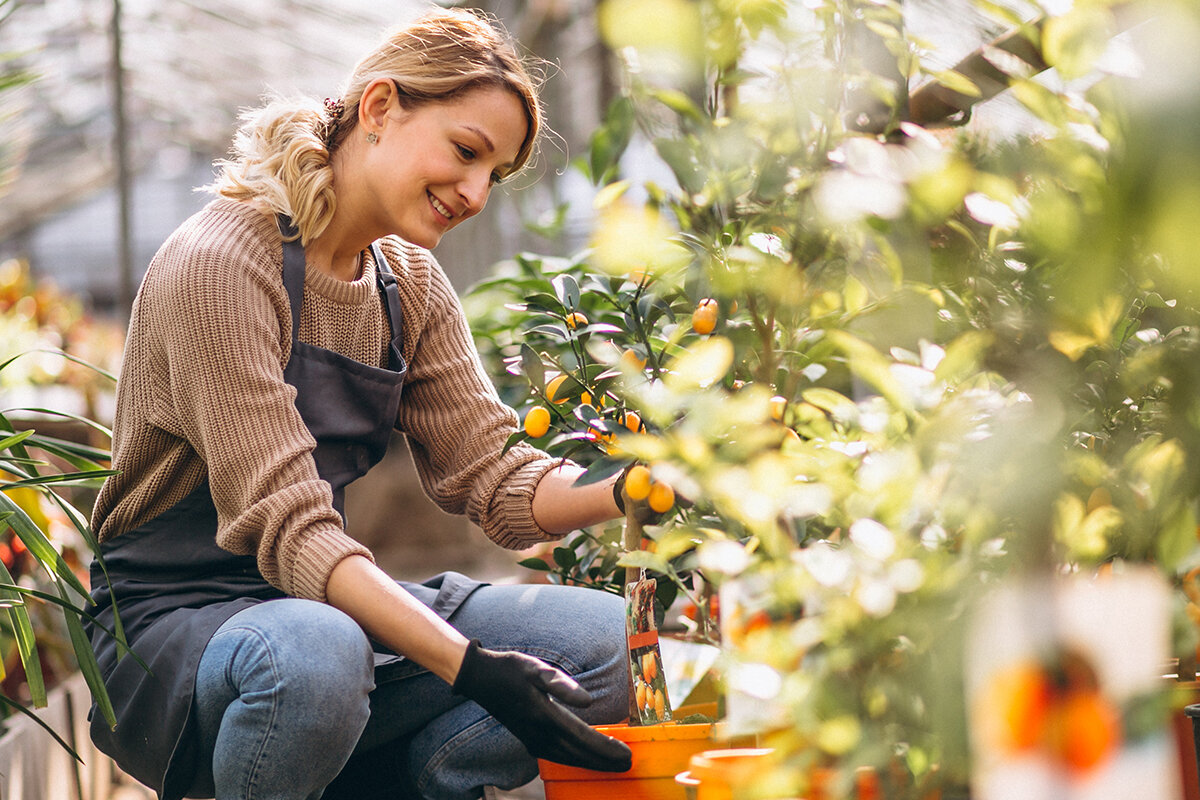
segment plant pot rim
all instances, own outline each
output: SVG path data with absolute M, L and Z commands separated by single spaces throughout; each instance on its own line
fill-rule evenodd
M 607 725 L 593 726 L 597 731 L 627 743 L 638 742 L 710 738 L 716 725 L 712 722 L 696 723 L 688 723 L 672 721 L 651 725 L 630 725 L 626 722 Z
M 592 726 L 597 731 L 627 743 L 633 752 L 633 762 L 630 770 L 622 773 L 607 773 L 569 766 L 539 759 L 539 771 L 544 781 L 607 781 L 652 778 L 660 778 L 672 781 L 675 774 L 687 768 L 689 758 L 695 753 L 711 748 L 716 723 L 679 723 L 674 721 L 647 726 L 631 726 L 626 723 Z

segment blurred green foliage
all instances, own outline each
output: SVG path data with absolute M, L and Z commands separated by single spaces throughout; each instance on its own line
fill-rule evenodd
M 1200 414 L 1195 230 L 1200 102 L 1189 87 L 1200 72 L 1188 42 L 1200 23 L 1188 3 L 1094 2 L 1020 18 L 1002 4 L 977 3 L 1034 48 L 1042 65 L 996 58 L 1005 86 L 1026 111 L 1028 132 L 1003 139 L 908 120 L 907 87 L 928 79 L 963 97 L 981 95 L 976 76 L 924 68 L 921 46 L 907 36 L 899 3 L 846 0 L 798 4 L 701 2 L 687 11 L 658 0 L 637 6 L 602 4 L 602 26 L 625 66 L 625 89 L 577 166 L 596 186 L 596 226 L 589 248 L 566 259 L 522 254 L 470 297 L 482 352 L 504 368 L 503 393 L 516 407 L 548 406 L 553 427 L 534 443 L 588 465 L 593 480 L 640 460 L 691 502 L 650 533 L 651 545 L 614 562 L 612 534 L 576 536 L 545 565 L 561 579 L 614 585 L 612 571 L 629 564 L 670 576 L 699 604 L 723 581 L 766 580 L 770 625 L 751 629 L 722 608 L 727 655 L 773 668 L 788 724 L 771 741 L 791 758 L 776 780 L 791 797 L 816 762 L 837 765 L 845 782 L 860 764 L 890 776 L 889 797 L 921 796 L 933 785 L 962 786 L 968 773 L 962 685 L 962 626 L 974 598 L 997 579 L 1015 572 L 1104 572 L 1146 562 L 1182 586 L 1196 566 Z M 652 149 L 672 181 L 649 182 L 624 174 L 622 156 L 630 145 Z M 698 15 L 703 45 L 690 33 L 647 35 L 643 23 L 659 12 Z M 1175 647 L 1185 658 L 1197 645 L 1181 592 Z M 1134 76 L 1113 55 L 1154 41 Z M 720 309 L 713 330 L 693 325 L 693 312 L 708 299 Z M 565 404 L 547 401 L 547 380 L 568 374 Z M 620 424 L 631 409 L 646 427 L 635 433 Z

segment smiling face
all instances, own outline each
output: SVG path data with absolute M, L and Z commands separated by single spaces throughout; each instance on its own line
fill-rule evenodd
M 514 93 L 502 87 L 489 86 L 469 90 L 449 100 L 423 103 L 407 110 L 400 107 L 393 92 L 385 112 L 375 117 L 378 143 L 364 146 L 360 188 L 364 191 L 362 212 L 372 220 L 377 231 L 396 234 L 418 246 L 433 249 L 446 232 L 482 210 L 494 184 L 507 175 L 517 157 L 528 130 L 524 106 Z

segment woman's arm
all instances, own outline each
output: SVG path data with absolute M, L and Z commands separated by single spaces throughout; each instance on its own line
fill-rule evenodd
M 327 602 L 353 618 L 370 637 L 425 667 L 453 685 L 469 641 L 364 556 L 352 555 L 340 561 L 330 574 L 326 589 Z
M 565 464 L 546 473 L 537 484 L 532 502 L 532 512 L 538 526 L 550 533 L 561 534 L 607 521 L 618 517 L 623 514 L 615 502 L 613 487 L 617 477 L 584 486 L 574 486 L 574 481 L 584 472 L 583 468 L 573 464 Z
M 454 692 L 476 702 L 519 738 L 533 756 L 588 769 L 621 772 L 631 768 L 631 755 L 628 746 L 591 728 L 562 704 L 583 708 L 591 702 L 591 696 L 569 676 L 539 659 L 522 653 L 486 650 L 476 641 L 470 642 L 388 577 L 367 558 L 353 554 L 335 565 L 326 588 L 327 601 L 353 618 L 373 638 L 431 670 L 452 685 Z

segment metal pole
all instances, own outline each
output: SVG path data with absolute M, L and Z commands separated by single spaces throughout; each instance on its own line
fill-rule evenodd
M 133 276 L 133 253 L 131 227 L 131 205 L 132 185 L 128 144 L 128 129 L 125 98 L 124 71 L 122 60 L 121 1 L 112 0 L 111 47 L 112 111 L 114 122 L 114 153 L 118 207 L 118 267 L 119 281 L 118 312 L 127 317 L 131 310 L 134 295 Z

